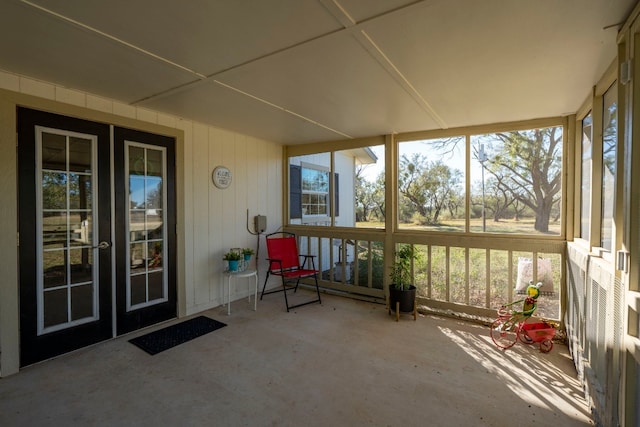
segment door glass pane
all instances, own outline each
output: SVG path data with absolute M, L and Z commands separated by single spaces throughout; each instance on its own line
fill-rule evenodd
M 147 177 L 146 182 L 146 196 L 145 200 L 147 209 L 162 209 L 163 205 L 162 194 L 162 178 L 158 177 Z
M 68 309 L 67 305 L 68 301 L 67 295 L 68 289 L 66 288 L 43 292 L 44 296 L 43 300 L 44 304 L 44 327 L 49 327 L 68 322 Z
M 159 177 L 160 182 L 163 175 L 163 155 L 162 151 L 158 150 L 147 150 L 147 176 L 152 177 Z
M 43 251 L 43 265 L 44 269 L 43 276 L 43 285 L 44 289 L 66 285 L 67 281 L 66 254 L 66 250 L 54 250 L 52 251 Z
M 164 295 L 163 292 L 163 276 L 161 272 L 159 273 L 155 273 L 149 274 L 148 278 L 149 284 L 149 300 L 152 301 L 158 299 L 162 299 Z
M 69 171 L 91 173 L 92 156 L 91 140 L 77 137 L 69 137 Z
M 135 243 L 130 245 L 130 266 L 132 273 L 136 273 L 140 270 L 144 271 L 145 267 L 145 263 L 146 257 L 144 243 Z
M 46 132 L 42 132 L 41 136 L 42 140 L 42 149 L 41 153 L 42 159 L 42 168 L 50 170 L 66 170 L 66 136 L 64 135 L 54 134 Z
M 93 300 L 94 302 L 93 294 L 94 290 L 92 285 L 83 285 L 71 288 L 71 320 L 77 320 L 93 316 Z
M 144 176 L 135 175 L 131 175 L 129 179 L 129 204 L 131 209 L 145 209 L 145 181 Z
M 165 152 L 163 148 L 128 142 L 127 147 L 127 159 L 129 175 L 125 180 L 128 184 L 129 204 L 127 227 L 127 235 L 129 239 L 129 282 L 128 286 L 129 302 L 127 309 L 131 310 L 166 300 L 166 273 L 163 262 L 165 249 L 164 206 L 164 190 Z
M 145 218 L 145 214 L 144 210 L 130 210 L 129 215 L 130 223 L 129 221 L 130 241 L 140 241 L 144 240 L 146 235 Z
M 70 236 L 70 246 L 84 246 L 91 245 L 92 241 L 92 227 L 91 214 L 87 212 L 70 212 L 69 220 Z
M 150 270 L 162 269 L 163 265 L 162 254 L 162 241 L 157 241 L 153 242 L 148 242 L 148 266 Z
M 145 176 L 145 158 L 144 156 L 145 152 L 144 148 L 131 146 L 129 148 L 129 174 L 132 176 Z
M 70 265 L 71 284 L 90 283 L 93 277 L 93 248 L 84 248 L 80 249 L 69 250 L 71 264 Z
M 146 289 L 146 274 L 137 274 L 130 277 L 130 283 L 131 305 L 133 306 L 147 302 Z
M 159 209 L 149 209 L 146 216 L 147 232 L 148 239 L 162 239 L 164 231 L 163 222 L 163 211 Z
M 42 232 L 43 244 L 47 247 L 51 245 L 58 245 L 67 246 L 67 212 L 63 211 L 59 212 L 55 211 L 51 212 L 44 211 L 42 221 Z
M 67 174 L 63 172 L 50 172 L 44 171 L 42 179 L 42 204 L 43 209 L 66 209 L 67 205 L 67 193 L 66 188 Z
M 41 191 L 38 198 L 38 225 L 41 257 L 38 262 L 39 274 L 38 289 L 40 293 L 38 308 L 39 316 L 38 333 L 42 334 L 59 330 L 97 319 L 95 309 L 97 305 L 95 255 L 93 239 L 95 225 L 93 219 L 95 210 L 93 192 L 95 139 L 61 131 L 50 132 L 39 130 L 39 156 L 42 160 L 39 169 L 41 180 Z
M 69 175 L 69 209 L 86 209 L 91 208 L 92 199 L 92 186 L 91 175 L 83 174 L 77 174 L 73 173 Z

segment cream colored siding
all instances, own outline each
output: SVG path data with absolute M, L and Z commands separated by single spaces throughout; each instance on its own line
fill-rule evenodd
M 0 236 L 0 289 L 0 377 L 17 372 L 19 364 L 19 355 L 17 347 L 19 341 L 18 316 L 18 289 L 17 282 L 18 278 L 17 239 L 17 204 L 15 126 L 8 126 L 0 125 L 0 222 L 2 229 Z M 15 107 L 3 101 L 0 93 L 0 123 L 15 123 Z M 5 82 L 0 73 L 0 85 Z

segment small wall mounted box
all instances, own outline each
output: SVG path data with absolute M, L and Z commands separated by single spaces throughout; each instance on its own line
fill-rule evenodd
M 254 228 L 257 233 L 262 233 L 266 231 L 266 224 L 267 220 L 266 216 L 260 215 L 258 215 L 254 217 Z

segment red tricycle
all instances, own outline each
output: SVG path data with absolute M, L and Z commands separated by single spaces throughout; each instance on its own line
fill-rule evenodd
M 555 329 L 549 324 L 543 321 L 527 323 L 537 308 L 537 299 L 540 293 L 539 289 L 542 283 L 535 284 L 537 285 L 530 284 L 527 289 L 527 298 L 508 304 L 502 305 L 498 310 L 498 316 L 491 325 L 491 337 L 494 343 L 499 347 L 505 349 L 512 347 L 518 340 L 526 344 L 531 344 L 535 342 L 540 342 L 540 351 L 545 353 L 550 351 L 553 346 L 552 340 L 555 335 Z M 521 312 L 511 308 L 514 304 L 523 303 L 523 308 Z

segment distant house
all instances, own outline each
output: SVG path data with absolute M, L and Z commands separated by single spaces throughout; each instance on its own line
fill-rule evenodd
M 335 226 L 343 226 L 352 227 L 356 226 L 355 185 L 356 166 L 376 163 L 378 159 L 370 149 L 365 147 L 357 149 L 341 151 L 335 154 L 334 162 L 335 168 L 333 173 L 335 193 L 331 198 L 331 165 L 330 156 L 324 154 L 299 156 L 290 159 L 289 168 L 289 211 L 290 225 L 305 225 L 326 226 L 331 225 L 331 208 L 335 211 Z

